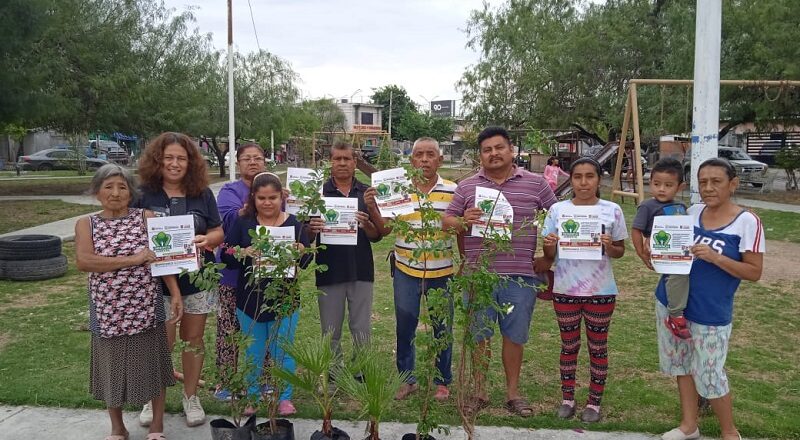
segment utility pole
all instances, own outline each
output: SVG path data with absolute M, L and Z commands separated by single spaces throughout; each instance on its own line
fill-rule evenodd
M 228 149 L 228 158 L 230 181 L 232 182 L 236 180 L 236 162 L 235 157 L 236 151 L 235 125 L 234 114 L 234 75 L 233 38 L 232 15 L 232 0 L 227 0 L 228 16 L 228 108 L 229 126 Z
M 692 130 L 691 167 L 691 181 L 690 190 L 692 203 L 697 203 L 701 201 L 698 182 L 698 170 L 701 164 L 706 160 L 717 157 L 719 122 L 720 55 L 721 37 L 722 0 L 696 0 L 696 25 Z
M 274 164 L 275 159 L 274 140 L 274 130 L 271 130 L 271 159 Z
M 388 123 L 388 128 L 389 138 L 391 142 L 392 136 L 392 112 L 393 94 L 393 90 L 390 90 L 389 114 Z

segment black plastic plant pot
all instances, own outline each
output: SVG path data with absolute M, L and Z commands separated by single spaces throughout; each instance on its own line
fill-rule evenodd
M 350 440 L 349 435 L 345 432 L 337 428 L 333 427 L 332 430 L 332 437 L 324 435 L 321 431 L 317 431 L 312 434 L 310 438 L 312 440 Z
M 210 421 L 211 436 L 212 440 L 251 440 L 252 434 L 255 424 L 256 419 L 255 416 L 251 416 L 243 426 L 237 428 L 231 421 L 224 419 L 215 419 Z
M 276 432 L 272 432 L 271 428 L 271 424 L 267 422 L 256 425 L 252 433 L 252 440 L 295 440 L 294 434 L 293 425 L 289 420 L 283 419 L 276 419 Z
M 402 440 L 417 440 L 417 434 L 415 433 L 408 433 L 403 435 Z M 419 440 L 436 440 L 434 436 L 428 435 L 421 435 Z

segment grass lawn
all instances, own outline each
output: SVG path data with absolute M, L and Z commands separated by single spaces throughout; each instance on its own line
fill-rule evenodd
M 84 274 L 77 273 L 73 263 L 65 278 L 32 283 L 0 282 L 0 385 L 0 402 L 7 404 L 30 404 L 73 407 L 101 407 L 88 393 L 89 337 Z M 738 293 L 733 337 L 727 363 L 730 382 L 734 393 L 737 424 L 745 437 L 790 439 L 800 437 L 800 420 L 795 416 L 800 405 L 800 335 L 796 318 L 799 282 L 779 284 L 743 282 Z M 658 433 L 671 429 L 679 420 L 678 397 L 675 382 L 659 373 L 653 313 L 656 275 L 643 269 L 629 244 L 626 256 L 613 265 L 621 291 L 610 335 L 610 372 L 604 400 L 604 420 L 590 429 L 635 431 Z M 558 371 L 559 335 L 550 302 L 538 302 L 523 363 L 522 390 L 535 407 L 535 416 L 525 419 L 510 416 L 503 408 L 504 384 L 497 340 L 489 374 L 492 385 L 492 406 L 478 418 L 478 424 L 546 428 L 586 428 L 578 420 L 562 421 L 553 416 L 561 397 Z M 391 283 L 384 258 L 393 240 L 385 239 L 374 247 L 376 270 L 373 333 L 376 348 L 393 358 L 394 324 Z M 771 236 L 787 238 L 795 232 L 792 214 L 764 212 L 765 224 L 775 229 Z M 320 331 L 316 304 L 303 309 L 297 338 L 318 338 Z M 584 344 L 580 354 L 577 399 L 582 406 L 586 398 L 588 381 L 588 358 Z M 416 422 L 416 397 L 397 404 L 389 418 L 397 421 Z M 298 391 L 295 400 L 301 418 L 320 418 L 310 395 Z M 357 417 L 355 405 L 345 399 L 334 410 L 334 419 L 347 419 Z M 204 391 L 201 395 L 208 414 L 225 414 L 226 408 Z M 210 319 L 206 332 L 206 364 L 213 363 L 214 318 Z M 459 423 L 452 402 L 441 406 L 443 423 L 455 425 Z M 169 392 L 168 411 L 180 412 L 180 388 L 174 386 Z M 701 420 L 701 430 L 707 435 L 719 435 L 714 416 Z M 630 202 L 622 205 L 630 223 L 634 208 Z M 65 252 L 74 264 L 73 246 L 67 243 Z M 344 344 L 347 350 L 351 342 L 345 329 Z
M 23 201 L 0 201 L 0 234 L 14 231 L 30 227 L 97 211 L 101 208 L 97 206 L 68 203 L 57 200 L 27 200 Z

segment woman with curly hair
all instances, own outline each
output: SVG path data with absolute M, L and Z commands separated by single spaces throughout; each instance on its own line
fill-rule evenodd
M 196 235 L 194 241 L 205 262 L 214 262 L 212 250 L 222 243 L 224 235 L 215 199 L 208 185 L 206 164 L 196 144 L 187 135 L 165 131 L 148 145 L 139 162 L 139 173 L 142 196 L 137 203 L 137 207 L 151 210 L 160 216 L 193 215 Z M 216 307 L 217 291 L 201 291 L 190 283 L 187 277 L 177 277 L 184 304 L 184 313 L 180 326 L 180 337 L 189 347 L 183 351 L 181 359 L 184 377 L 183 407 L 188 427 L 205 423 L 205 413 L 196 394 L 204 357 L 203 338 L 207 314 Z M 152 420 L 152 408 L 148 403 L 140 414 L 140 424 L 147 426 Z M 170 348 L 174 345 L 177 330 L 175 325 L 167 325 Z

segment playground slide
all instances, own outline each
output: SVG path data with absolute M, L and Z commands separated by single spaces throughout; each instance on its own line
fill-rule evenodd
M 593 157 L 602 167 L 609 161 L 615 159 L 619 144 L 615 142 L 609 143 L 596 153 Z M 566 198 L 572 191 L 571 181 L 567 179 L 556 187 L 555 191 L 555 195 L 560 199 Z

